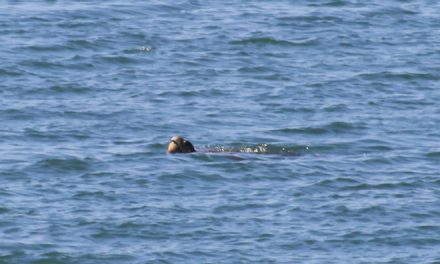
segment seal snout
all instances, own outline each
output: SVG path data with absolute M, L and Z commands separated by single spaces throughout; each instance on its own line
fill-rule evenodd
M 194 147 L 191 142 L 186 140 L 183 138 L 179 136 L 173 136 L 170 141 L 167 151 L 169 153 L 187 153 L 196 152 L 195 148 Z

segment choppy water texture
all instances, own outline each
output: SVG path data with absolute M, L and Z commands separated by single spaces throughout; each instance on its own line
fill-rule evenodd
M 361 1 L 353 0 L 277 1 L 12 1 L 0 2 L 0 202 L 0 263 L 440 263 L 440 90 L 440 5 L 438 1 L 420 0 Z M 188 138 L 200 149 L 209 149 L 215 152 L 167 156 L 165 149 L 170 137 L 176 133 Z

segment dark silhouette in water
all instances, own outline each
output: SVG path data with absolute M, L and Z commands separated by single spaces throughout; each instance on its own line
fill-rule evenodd
M 191 142 L 186 140 L 183 138 L 179 136 L 173 136 L 170 141 L 167 151 L 169 153 L 189 153 L 196 152 L 195 148 L 194 147 Z
M 283 147 L 270 147 L 266 144 L 260 144 L 256 146 L 244 147 L 232 147 L 214 146 L 210 146 L 207 148 L 198 149 L 198 153 L 211 153 L 236 154 L 259 154 L 280 155 L 295 156 L 299 155 L 299 150 L 295 150 Z M 187 140 L 180 136 L 175 135 L 171 138 L 166 152 L 171 154 L 178 153 L 191 153 L 196 152 L 196 150 L 191 142 Z

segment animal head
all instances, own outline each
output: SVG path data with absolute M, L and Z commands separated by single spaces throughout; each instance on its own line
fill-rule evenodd
M 167 151 L 169 153 L 187 153 L 196 152 L 195 148 L 194 147 L 191 142 L 186 140 L 183 138 L 179 136 L 173 136 L 170 141 Z

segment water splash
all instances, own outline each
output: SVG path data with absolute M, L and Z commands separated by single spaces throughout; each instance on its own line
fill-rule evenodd
M 263 154 L 286 155 L 299 155 L 300 152 L 309 148 L 305 146 L 293 146 L 295 147 L 289 146 L 290 147 L 284 146 L 275 146 L 267 144 L 259 144 L 252 146 L 239 146 L 235 147 L 223 146 L 213 146 L 209 145 L 199 150 L 200 152 L 225 153 L 246 153 Z

